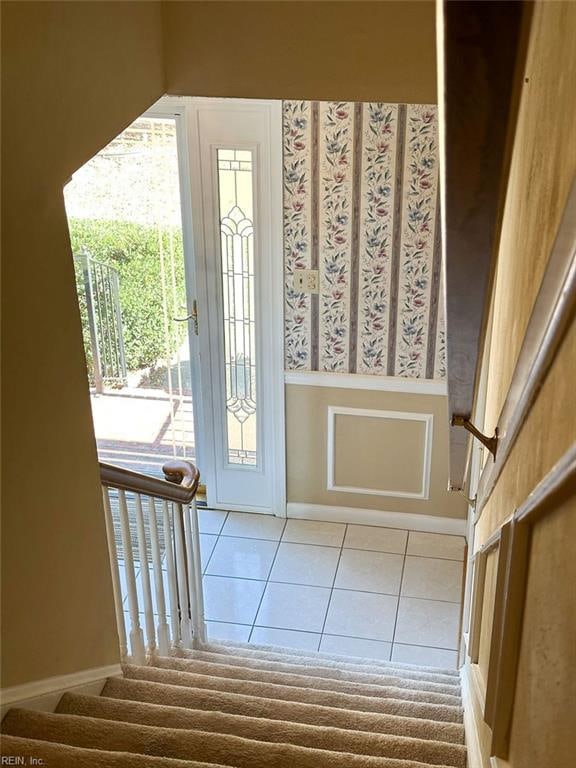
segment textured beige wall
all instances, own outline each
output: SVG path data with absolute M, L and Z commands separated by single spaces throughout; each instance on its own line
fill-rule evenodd
M 576 4 L 569 2 L 537 2 L 534 7 L 525 72 L 520 73 L 522 93 L 503 219 L 501 244 L 493 300 L 494 319 L 489 362 L 486 423 L 488 433 L 496 426 L 530 316 L 576 169 L 576 144 L 573 133 L 576 122 L 576 48 L 573 43 L 576 32 Z M 573 497 L 534 526 L 531 544 L 527 592 L 511 735 L 510 768 L 531 768 L 536 765 L 567 766 L 574 755 L 574 622 L 574 564 L 573 549 L 576 506 Z M 569 329 L 476 528 L 475 549 L 481 545 L 525 499 L 573 443 L 576 435 L 576 409 L 574 405 L 574 383 L 576 379 L 576 322 Z M 493 619 L 489 611 L 483 621 L 482 638 L 487 644 Z M 490 752 L 482 726 L 482 742 L 486 766 Z M 482 660 L 483 675 L 491 673 L 485 653 Z
M 576 747 L 576 617 L 574 590 L 576 582 L 576 560 L 570 551 L 576 539 L 576 497 L 572 497 L 535 526 L 531 543 L 529 572 L 523 621 L 523 640 L 519 662 L 518 681 L 511 732 L 510 761 L 513 768 L 531 768 L 535 766 L 568 766 L 573 764 Z
M 574 43 L 576 31 L 576 2 L 537 2 L 531 28 L 528 55 L 523 81 L 520 106 L 504 212 L 500 249 L 496 279 L 490 369 L 498 374 L 492 376 L 488 393 L 486 421 L 488 433 L 492 432 L 504 402 L 530 315 L 553 244 L 571 185 L 576 173 L 576 142 L 574 132 L 576 117 L 576 47 Z
M 356 414 L 335 414 L 334 423 L 334 485 L 417 494 L 422 493 L 425 464 L 426 426 L 424 421 L 360 415 Z
M 62 187 L 70 175 L 166 91 L 193 95 L 362 100 L 427 103 L 436 101 L 434 34 L 434 3 L 250 3 L 164 3 L 164 27 L 159 2 L 3 2 L 2 7 L 3 226 L 2 241 L 4 259 L 2 317 L 4 364 L 3 400 L 2 641 L 4 687 L 117 661 L 118 657 L 112 597 L 86 377 Z M 165 89 L 162 27 L 164 31 L 169 88 Z
M 435 6 L 433 0 L 404 2 L 170 2 L 165 5 L 165 44 L 168 93 L 183 95 L 349 101 L 382 101 L 394 103 L 436 103 Z
M 3 348 L 2 629 L 2 683 L 4 687 L 119 661 L 112 589 L 80 325 L 62 187 L 71 174 L 164 93 L 160 6 L 155 2 L 98 3 L 6 2 L 2 4 L 2 209 L 3 221 L 2 344 Z
M 409 394 L 295 385 L 286 386 L 287 461 L 287 497 L 289 502 L 329 505 L 462 518 L 466 517 L 466 503 L 460 495 L 446 492 L 447 465 L 448 457 L 447 398 L 443 396 Z M 327 414 L 329 405 L 346 407 L 434 414 L 430 496 L 428 500 L 350 493 L 326 490 L 327 482 Z M 388 459 L 395 451 L 404 450 L 402 446 L 395 445 L 383 450 L 380 438 L 372 445 L 366 443 L 361 433 L 357 431 L 352 448 L 348 446 L 347 457 L 355 454 L 357 463 L 363 462 L 375 452 L 379 452 L 379 465 L 374 465 L 374 482 L 379 483 Z M 412 440 L 408 437 L 406 451 L 410 450 Z
M 573 137 L 576 120 L 576 47 L 573 43 L 576 26 L 576 4 L 570 2 L 540 3 L 535 5 L 526 64 L 502 228 L 502 238 L 493 301 L 494 318 L 490 348 L 486 425 L 489 433 L 493 431 L 506 395 L 526 327 L 554 241 L 570 187 L 576 175 L 576 142 Z M 576 329 L 574 325 L 567 335 L 535 404 L 527 419 L 495 490 L 482 516 L 476 546 L 480 545 L 526 496 L 571 444 L 576 433 L 576 410 L 573 406 L 574 383 L 576 376 Z M 557 104 L 562 104 L 562 109 L 550 114 Z

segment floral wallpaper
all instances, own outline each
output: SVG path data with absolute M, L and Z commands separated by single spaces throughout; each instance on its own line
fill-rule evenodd
M 283 108 L 284 171 L 285 327 L 285 363 L 288 370 L 313 370 L 422 378 L 445 377 L 445 347 L 441 273 L 437 146 L 437 115 L 435 106 L 364 103 L 286 101 Z M 294 269 L 319 269 L 319 294 L 302 294 L 293 287 Z

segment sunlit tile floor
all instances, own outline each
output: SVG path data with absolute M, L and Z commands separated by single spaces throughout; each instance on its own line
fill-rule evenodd
M 384 659 L 425 665 L 456 667 L 465 544 L 463 537 L 359 525 L 276 518 L 272 516 L 201 509 L 199 513 L 205 613 L 208 636 L 211 640 L 222 639 Z M 137 573 L 138 602 L 143 606 L 141 573 Z M 129 618 L 125 599 L 125 617 L 128 630 Z M 120 577 L 124 583 L 124 567 L 120 563 Z
M 278 518 L 253 514 L 200 510 L 200 525 L 208 638 L 288 646 L 308 650 L 364 656 L 411 663 L 456 667 L 465 540 L 461 537 L 368 526 Z

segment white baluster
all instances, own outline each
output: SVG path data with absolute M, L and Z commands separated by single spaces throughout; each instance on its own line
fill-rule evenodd
M 161 656 L 167 656 L 170 651 L 170 632 L 166 617 L 166 608 L 163 577 L 161 552 L 158 531 L 158 523 L 154 498 L 149 497 L 148 504 L 148 516 L 150 524 L 150 530 L 153 568 L 154 572 L 155 591 L 158 616 L 158 623 L 157 628 L 159 652 Z M 168 539 L 166 546 L 169 547 L 170 543 Z
M 193 644 L 192 622 L 189 614 L 190 606 L 190 598 L 188 588 L 187 571 L 187 567 L 184 536 L 184 524 L 182 504 L 173 504 L 174 513 L 173 518 L 175 542 L 178 588 L 178 592 L 180 611 L 180 622 L 182 641 L 185 648 L 191 648 Z
M 138 547 L 140 560 L 140 573 L 143 591 L 147 645 L 147 649 L 150 654 L 154 654 L 156 650 L 156 642 L 154 618 L 154 612 L 152 600 L 149 565 L 147 547 L 147 542 L 142 505 L 141 495 L 137 493 L 135 497 Z
M 201 560 L 200 543 L 196 505 L 195 499 L 186 507 L 184 512 L 186 549 L 187 559 L 189 588 L 193 620 L 194 644 L 206 643 L 204 615 Z
M 115 609 L 121 656 L 123 660 L 127 657 L 128 653 L 126 634 L 123 611 L 123 599 L 120 580 L 118 560 L 109 494 L 109 489 L 103 485 L 102 490 L 105 514 L 106 530 L 111 570 Z
M 182 644 L 178 612 L 178 594 L 176 580 L 176 571 L 174 557 L 171 520 L 168 502 L 164 500 L 163 505 L 163 514 L 164 534 L 168 579 L 170 606 L 170 612 L 172 632 L 174 645 L 178 646 Z
M 128 601 L 131 621 L 130 640 L 133 660 L 138 664 L 144 663 L 145 657 L 145 651 L 143 631 L 140 626 L 137 590 L 128 513 L 125 490 L 118 490 L 122 539 L 128 592 Z

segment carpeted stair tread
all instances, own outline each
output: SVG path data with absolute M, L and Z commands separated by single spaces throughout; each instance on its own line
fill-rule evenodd
M 92 749 L 129 752 L 203 762 L 231 765 L 237 768 L 330 768 L 337 766 L 344 768 L 423 768 L 424 764 L 418 761 L 360 755 L 296 746 L 291 744 L 264 742 L 225 734 L 157 727 L 74 715 L 57 714 L 20 709 L 11 709 L 4 719 L 3 730 L 10 735 L 33 738 Z M 443 768 L 448 768 L 445 763 L 434 763 Z
M 322 690 L 366 696 L 384 696 L 415 701 L 426 701 L 430 703 L 458 706 L 461 698 L 453 689 L 447 692 L 434 684 L 423 684 L 422 689 L 404 685 L 402 680 L 388 680 L 379 684 L 372 684 L 354 681 L 269 670 L 251 669 L 190 659 L 156 657 L 150 664 L 161 669 L 172 670 L 220 678 L 275 684 L 318 690 Z
M 229 768 L 231 767 L 189 760 L 183 760 L 122 752 L 96 749 L 89 749 L 35 739 L 2 734 L 0 746 L 0 755 L 7 757 L 18 757 L 26 760 L 26 765 L 32 765 L 31 759 L 41 759 L 47 768 Z
M 432 764 L 445 763 L 458 768 L 464 768 L 466 761 L 466 751 L 463 745 L 425 739 L 417 739 L 404 736 L 363 732 L 339 728 L 271 720 L 267 718 L 250 717 L 216 712 L 209 712 L 96 696 L 90 696 L 68 693 L 63 696 L 57 710 L 61 714 L 70 714 L 170 728 L 195 730 L 233 735 L 265 742 L 287 743 L 303 747 L 355 754 L 368 755 L 406 760 L 410 759 Z
M 416 667 L 394 666 L 379 667 L 371 664 L 369 659 L 358 659 L 358 662 L 347 663 L 346 657 L 342 657 L 342 661 L 337 661 L 332 659 L 322 658 L 314 654 L 306 656 L 295 656 L 288 654 L 273 653 L 278 658 L 270 659 L 266 658 L 272 653 L 266 652 L 254 655 L 245 654 L 223 653 L 215 650 L 195 649 L 178 649 L 173 650 L 174 657 L 197 659 L 219 663 L 242 666 L 251 668 L 274 669 L 288 668 L 292 669 L 302 667 L 318 671 L 319 676 L 328 676 L 345 672 L 355 676 L 369 675 L 371 677 L 392 676 L 411 681 L 417 684 L 422 681 L 460 688 L 460 675 L 447 675 L 438 670 L 438 673 L 420 672 Z
M 218 641 L 218 643 L 207 643 L 202 645 L 201 650 L 208 652 L 224 655 L 242 656 L 286 663 L 320 665 L 335 667 L 353 671 L 359 667 L 364 667 L 364 671 L 373 673 L 377 670 L 397 670 L 406 676 L 415 679 L 427 679 L 440 682 L 447 678 L 459 682 L 460 678 L 458 670 L 404 664 L 396 662 L 360 657 L 343 656 L 285 647 L 262 646 L 229 641 Z M 182 651 L 184 655 L 188 652 Z
M 151 666 L 139 666 L 125 665 L 124 670 L 125 677 L 184 686 L 257 696 L 269 699 L 303 702 L 326 706 L 372 712 L 378 712 L 445 721 L 458 722 L 462 721 L 462 711 L 460 706 L 440 703 L 429 703 L 428 698 L 436 694 L 423 693 L 424 701 L 414 701 L 406 698 L 406 692 L 401 689 L 393 689 L 399 692 L 399 698 L 391 695 L 392 689 L 381 688 L 380 696 L 367 696 L 292 686 L 202 675 Z
M 234 673 L 245 678 L 264 679 L 255 677 L 261 673 L 282 673 L 302 676 L 308 678 L 312 677 L 371 685 L 383 685 L 428 691 L 456 696 L 460 696 L 460 686 L 458 681 L 447 683 L 432 682 L 425 680 L 416 680 L 404 677 L 401 672 L 394 670 L 384 670 L 379 673 L 368 674 L 362 671 L 350 671 L 327 667 L 303 664 L 286 664 L 278 662 L 208 653 L 201 651 L 190 651 L 185 656 L 175 655 L 175 668 L 185 670 L 184 662 L 195 662 L 197 669 L 201 669 L 200 664 L 207 665 L 206 669 L 221 677 L 225 674 L 218 669 L 225 668 L 230 675 L 232 670 L 238 670 Z
M 459 673 L 457 669 L 423 665 L 417 665 L 375 658 L 337 654 L 321 651 L 313 652 L 309 650 L 286 646 L 276 646 L 269 644 L 264 645 L 233 640 L 219 639 L 201 643 L 201 650 L 222 653 L 241 653 L 260 657 L 264 657 L 269 654 L 280 655 L 290 657 L 312 657 L 324 661 L 334 661 L 339 664 L 343 662 L 353 665 L 357 664 L 364 665 L 368 664 L 372 667 L 393 668 L 441 674 L 459 678 Z
M 460 718 L 458 722 L 438 721 L 402 714 L 370 713 L 282 700 L 274 701 L 264 698 L 155 682 L 143 679 L 109 678 L 102 691 L 102 696 L 119 699 L 144 702 L 188 709 L 272 719 L 276 721 L 356 730 L 366 733 L 396 734 L 421 739 L 437 739 L 447 743 L 464 744 L 464 729 Z

